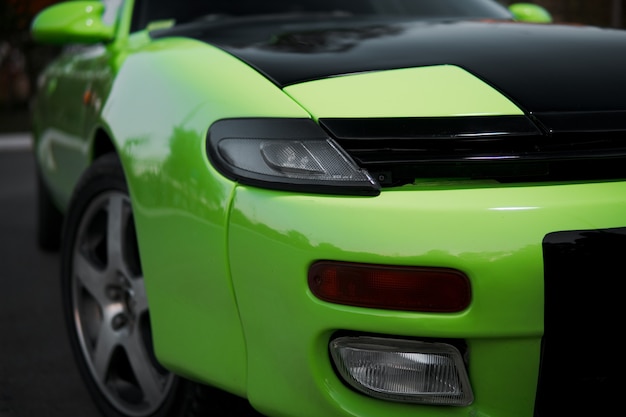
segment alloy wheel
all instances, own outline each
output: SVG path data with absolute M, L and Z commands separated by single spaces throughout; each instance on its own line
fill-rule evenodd
M 163 404 L 172 388 L 174 376 L 159 365 L 155 358 L 153 351 L 147 298 L 139 258 L 133 216 L 129 197 L 123 191 L 109 190 L 98 195 L 89 202 L 80 220 L 73 245 L 71 268 L 71 290 L 73 319 L 80 348 L 92 378 L 103 395 L 122 415 L 142 417 L 152 414 Z

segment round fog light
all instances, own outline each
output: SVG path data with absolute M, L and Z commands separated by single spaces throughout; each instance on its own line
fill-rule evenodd
M 465 406 L 472 403 L 473 395 L 461 354 L 457 348 L 448 344 L 370 337 L 341 337 L 330 342 L 330 350 L 332 358 L 341 377 L 352 387 L 369 396 L 386 400 L 435 405 Z

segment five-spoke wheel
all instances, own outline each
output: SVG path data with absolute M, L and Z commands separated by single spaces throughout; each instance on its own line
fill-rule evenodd
M 147 416 L 158 410 L 172 387 L 173 376 L 157 364 L 152 353 L 148 307 L 138 254 L 132 212 L 129 198 L 123 191 L 109 190 L 96 195 L 88 204 L 82 216 L 74 240 L 71 274 L 72 307 L 77 336 L 88 368 L 101 391 L 112 404 L 126 415 Z
M 258 415 L 245 400 L 222 391 L 186 380 L 169 372 L 157 362 L 153 349 L 148 299 L 141 265 L 132 205 L 121 164 L 116 155 L 108 154 L 95 160 L 81 178 L 72 197 L 65 219 L 61 249 L 61 277 L 64 314 L 78 368 L 94 401 L 105 417 L 145 417 L 254 416 Z

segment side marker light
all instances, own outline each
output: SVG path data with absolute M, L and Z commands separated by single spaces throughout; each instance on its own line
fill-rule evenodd
M 409 267 L 362 264 L 327 261 L 315 262 L 310 268 L 308 275 L 308 284 L 311 291 L 317 298 L 332 303 L 361 307 L 409 311 L 446 313 L 459 312 L 467 308 L 471 301 L 471 289 L 468 277 L 458 270 L 443 268 Z

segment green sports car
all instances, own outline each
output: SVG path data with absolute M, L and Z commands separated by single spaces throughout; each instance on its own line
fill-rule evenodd
M 108 417 L 200 416 L 214 400 L 209 386 L 242 397 L 263 415 L 301 417 L 528 417 L 614 415 L 622 408 L 618 329 L 624 317 L 621 280 L 626 278 L 626 61 L 625 31 L 551 23 L 546 11 L 530 4 L 505 5 L 489 0 L 106 0 L 63 2 L 42 11 L 33 22 L 32 33 L 36 41 L 66 45 L 61 55 L 41 74 L 33 115 L 38 181 L 38 229 L 41 248 L 60 248 L 63 308 L 77 365 L 98 408 Z

